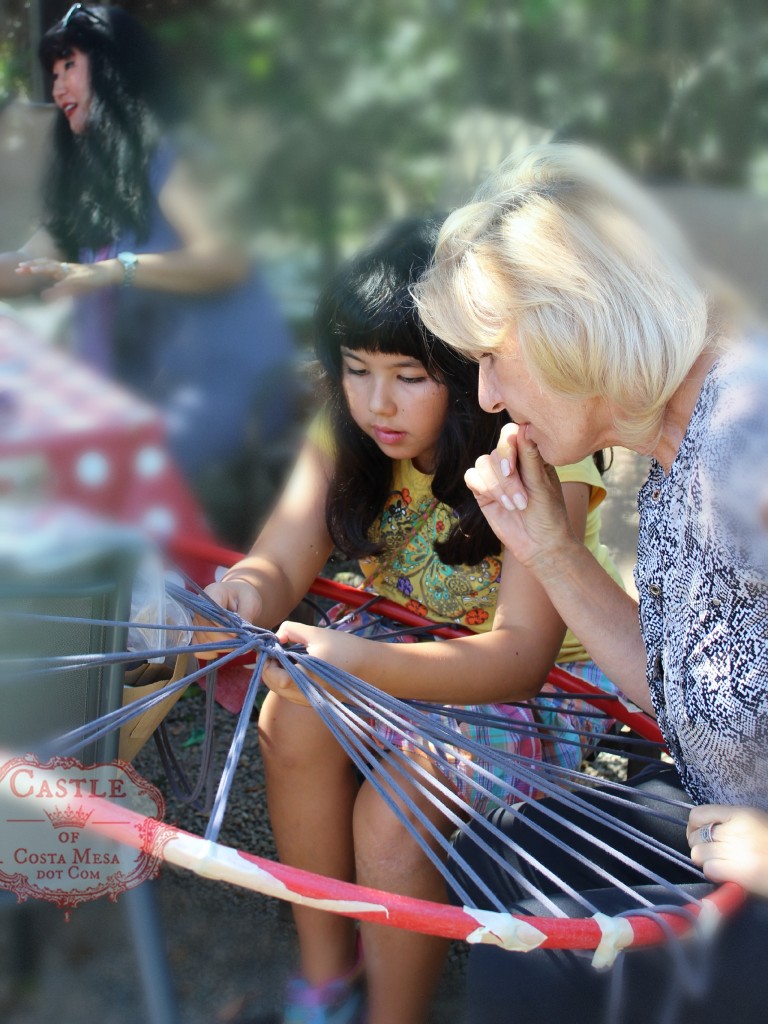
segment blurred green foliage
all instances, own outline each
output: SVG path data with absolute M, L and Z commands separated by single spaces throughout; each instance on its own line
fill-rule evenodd
M 390 218 L 461 200 L 477 175 L 531 124 L 557 136 L 594 141 L 647 178 L 751 186 L 764 180 L 768 157 L 768 12 L 765 0 L 194 0 L 127 0 L 123 5 L 159 34 L 170 55 L 195 118 L 216 151 L 237 171 L 230 187 L 244 223 L 298 281 L 320 282 L 342 255 Z M 29 54 L 29 4 L 23 0 L 4 0 L 7 22 L 0 45 L 0 87 L 7 92 L 32 90 Z M 50 24 L 68 5 L 41 0 L 41 23 Z M 498 126 L 496 147 L 488 140 Z

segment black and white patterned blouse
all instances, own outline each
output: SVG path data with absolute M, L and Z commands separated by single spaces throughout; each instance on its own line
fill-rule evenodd
M 668 475 L 653 460 L 648 479 L 639 493 L 640 530 L 635 578 L 640 600 L 640 623 L 647 651 L 647 672 L 654 708 L 685 788 L 696 803 L 746 804 L 768 809 L 768 588 L 767 525 L 760 518 L 760 505 L 768 495 L 768 346 L 756 343 L 737 347 L 720 357 L 706 378 L 681 447 Z

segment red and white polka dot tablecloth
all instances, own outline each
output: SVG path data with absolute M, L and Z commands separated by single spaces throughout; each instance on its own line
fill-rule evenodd
M 162 540 L 180 536 L 203 540 L 213 539 L 198 504 L 167 452 L 163 419 L 152 407 L 41 340 L 12 316 L 0 314 L 0 498 L 15 496 L 77 505 L 95 514 L 139 526 Z

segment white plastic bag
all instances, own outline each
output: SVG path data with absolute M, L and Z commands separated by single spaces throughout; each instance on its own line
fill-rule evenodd
M 134 581 L 130 621 L 135 624 L 130 628 L 128 636 L 128 649 L 135 652 L 160 651 L 189 645 L 192 635 L 190 628 L 192 622 L 191 613 L 166 592 L 166 575 L 159 554 L 149 551 L 141 561 Z M 160 654 L 146 659 L 152 663 L 163 663 L 165 655 Z M 160 625 L 177 627 L 173 629 L 156 628 Z

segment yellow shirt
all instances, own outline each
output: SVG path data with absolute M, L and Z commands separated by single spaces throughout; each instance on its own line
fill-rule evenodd
M 432 476 L 418 471 L 409 459 L 392 462 L 392 486 L 379 518 L 373 524 L 370 533 L 371 540 L 384 542 L 385 549 L 381 554 L 359 561 L 367 588 L 435 621 L 465 626 L 475 632 L 489 631 L 492 627 L 502 569 L 502 557 L 489 556 L 475 566 L 449 566 L 441 561 L 434 548 L 435 542 L 447 537 L 457 518 L 452 509 L 436 500 L 432 492 Z M 561 482 L 582 482 L 591 487 L 584 543 L 605 569 L 621 584 L 621 580 L 606 547 L 600 543 L 600 506 L 607 492 L 591 456 L 576 464 L 556 469 Z M 310 426 L 310 437 L 326 454 L 333 455 L 333 444 L 327 420 L 321 413 Z M 569 629 L 565 636 L 558 661 L 588 660 L 586 651 Z

